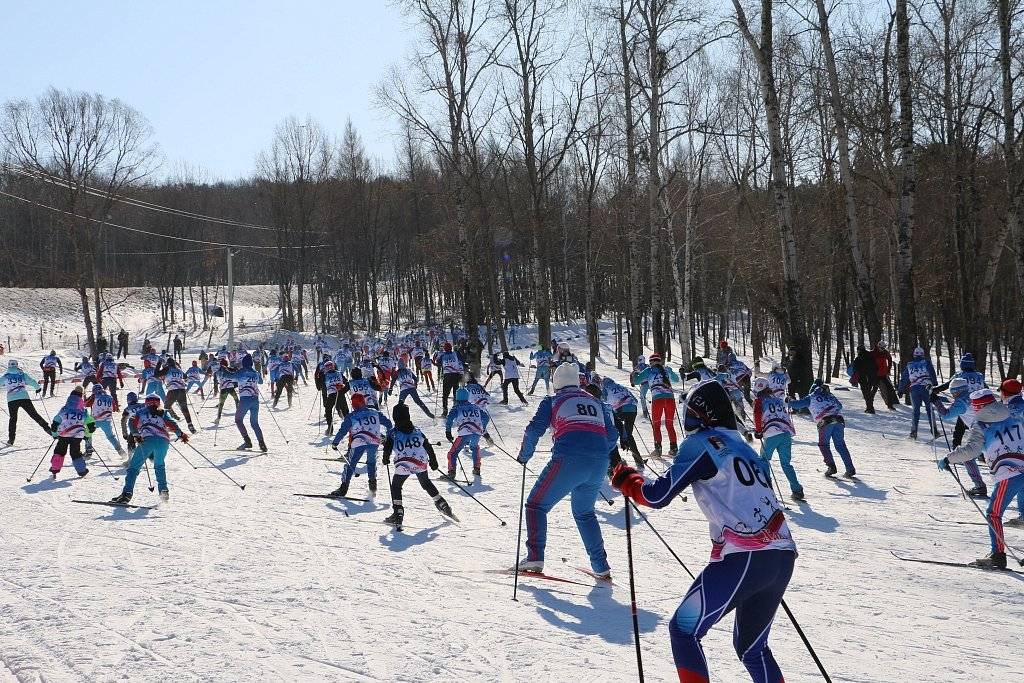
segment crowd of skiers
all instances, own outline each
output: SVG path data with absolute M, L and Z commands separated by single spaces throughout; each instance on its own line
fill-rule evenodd
M 107 352 L 74 364 L 73 387 L 65 404 L 49 421 L 37 413 L 29 391 L 51 398 L 66 369 L 54 350 L 40 360 L 41 385 L 12 359 L 0 381 L 8 393 L 9 446 L 15 443 L 18 413 L 24 411 L 54 441 L 49 470 L 55 479 L 69 454 L 77 474 L 85 477 L 94 434 L 100 430 L 128 469 L 122 491 L 110 503 L 129 504 L 139 474 L 152 460 L 160 498 L 169 498 L 165 464 L 172 437 L 186 443 L 197 430 L 192 396 L 216 406 L 216 426 L 230 397 L 243 451 L 254 447 L 245 420 L 261 452 L 269 450 L 258 419 L 261 404 L 276 409 L 284 396 L 290 409 L 295 392 L 312 377 L 327 436 L 344 465 L 340 483 L 328 496 L 345 498 L 360 462 L 365 464 L 370 495 L 377 494 L 378 457 L 395 468 L 389 482 L 393 511 L 385 521 L 400 528 L 404 520 L 403 485 L 413 475 L 441 513 L 454 519 L 454 511 L 427 474 L 442 467 L 427 432 L 414 425 L 408 404 L 413 403 L 429 421 L 439 409 L 449 447 L 444 459 L 444 476 L 455 484 L 463 452 L 468 454 L 475 483 L 482 475 L 481 439 L 493 446 L 490 383 L 497 378 L 503 405 L 509 403 L 509 389 L 524 406 L 543 380 L 543 394 L 513 456 L 526 469 L 546 431 L 552 434 L 551 456 L 525 499 L 526 556 L 513 571 L 544 572 L 548 512 L 566 496 L 597 580 L 610 579 L 611 572 L 594 507 L 606 482 L 638 504 L 661 508 L 688 487 L 708 519 L 712 541 L 712 560 L 685 596 L 670 625 L 673 654 L 682 680 L 706 680 L 708 672 L 699 640 L 726 612 L 736 610 L 735 646 L 755 680 L 782 680 L 767 643 L 771 622 L 793 571 L 796 554 L 771 464 L 776 454 L 793 500 L 806 498 L 793 463 L 794 414 L 806 412 L 815 424 L 826 477 L 841 474 L 851 479 L 857 472 L 845 438 L 844 406 L 828 384 L 818 379 L 804 396 L 795 396 L 784 363 L 773 363 L 767 375 L 758 378 L 722 339 L 713 365 L 698 357 L 675 371 L 656 353 L 636 358 L 627 385 L 596 373 L 594 363 L 582 363 L 563 342 L 539 346 L 530 351 L 525 396 L 521 385 L 523 362 L 510 352 L 492 353 L 481 385 L 483 346 L 476 337 L 436 327 L 404 334 L 331 342 L 319 335 L 308 351 L 292 335 L 271 348 L 205 350 L 185 368 L 181 342 L 159 354 L 144 342 L 140 369 L 118 362 Z M 934 439 L 945 419 L 955 420 L 949 452 L 939 467 L 964 465 L 973 483 L 970 496 L 988 495 L 977 461 L 987 462 L 996 487 L 988 508 L 992 553 L 976 562 L 984 567 L 1006 567 L 1002 517 L 1012 498 L 1024 505 L 1024 400 L 1018 380 L 1008 379 L 992 392 L 969 353 L 960 360 L 960 371 L 942 385 L 922 348 L 903 368 L 897 386 L 892 383 L 893 360 L 882 341 L 862 349 L 851 365 L 851 383 L 860 388 L 870 414 L 877 394 L 892 411 L 904 395 L 912 403 L 911 436 L 916 439 L 920 418 L 926 416 Z M 637 422 L 640 414 L 650 421 L 651 448 L 645 458 L 637 441 L 645 442 Z M 140 386 L 118 402 L 127 378 Z M 663 464 L 660 476 L 645 478 L 654 461 Z M 398 391 L 389 414 L 382 409 Z M 433 411 L 423 396 L 433 393 Z

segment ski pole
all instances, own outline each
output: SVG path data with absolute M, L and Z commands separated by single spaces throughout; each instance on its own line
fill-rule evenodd
M 186 457 L 182 451 L 176 447 L 175 447 L 173 442 L 169 442 L 171 446 L 186 462 L 188 464 L 193 467 L 194 470 L 198 469 L 198 467 Z
M 152 480 L 148 466 L 148 459 L 144 459 L 143 463 L 145 471 L 147 475 L 148 484 L 148 488 L 150 492 L 154 491 L 153 481 Z
M 1017 555 L 1013 548 L 1006 543 L 1005 538 L 1001 530 L 996 530 L 990 519 L 980 507 L 975 499 L 969 495 L 958 475 L 951 470 L 949 470 L 951 474 L 964 494 L 968 497 L 974 506 L 985 521 L 992 533 L 1003 546 L 1008 553 L 1018 562 L 1020 566 L 1024 567 L 1024 559 Z
M 944 425 L 944 420 L 940 417 L 938 421 L 947 447 L 947 452 L 952 450 Z M 961 496 L 965 501 L 968 497 L 965 491 L 961 490 Z M 934 439 L 932 443 L 933 449 L 933 456 L 935 456 L 935 450 Z M 958 474 L 958 465 L 954 465 L 953 468 Z M 938 460 L 937 456 L 935 460 Z
M 185 442 L 183 443 L 190 448 L 223 475 L 242 490 L 245 491 L 245 485 L 239 483 L 223 470 L 214 463 L 204 454 L 189 443 Z M 175 450 L 179 450 L 176 447 Z
M 110 475 L 117 481 L 119 480 L 119 477 L 115 475 L 104 460 L 100 455 L 98 451 L 94 451 L 93 453 L 101 463 Z
M 504 444 L 505 442 L 503 436 L 498 429 L 496 423 L 492 420 L 489 425 L 489 427 L 493 428 L 495 432 L 499 438 Z
M 632 527 L 630 505 L 624 506 L 625 524 L 631 605 L 631 612 L 638 670 L 638 679 L 640 683 L 644 683 L 644 677 L 638 618 L 638 613 L 636 601 L 635 580 L 633 560 L 632 535 Z
M 51 448 L 55 445 L 58 439 L 53 439 L 46 449 L 44 453 L 39 462 L 26 481 L 31 482 L 42 463 L 45 459 L 49 453 Z
M 512 600 L 517 602 L 517 594 L 519 570 L 522 542 L 521 544 L 524 512 L 525 490 L 526 467 L 525 463 L 522 463 L 521 496 L 519 511 L 519 518 L 516 549 L 516 558 L 514 568 L 514 583 Z
M 264 398 L 261 392 L 257 389 L 259 397 L 263 403 L 267 408 L 267 412 L 271 417 L 279 431 L 284 439 L 287 445 L 289 441 L 276 419 L 272 410 L 268 403 Z
M 501 526 L 506 526 L 506 522 L 499 516 L 495 513 L 468 490 L 452 477 L 446 481 L 448 481 L 456 486 L 464 493 L 470 497 L 493 516 L 501 522 Z
M 519 460 L 509 452 L 502 447 L 492 441 L 490 445 L 492 445 L 508 457 L 517 462 L 518 464 Z M 527 467 L 527 471 L 531 474 L 535 474 L 537 473 Z
M 812 658 L 826 683 L 832 683 L 831 679 L 810 642 L 804 633 L 793 613 L 783 599 L 780 603 Z M 660 533 L 655 529 L 645 514 L 630 500 L 629 502 L 647 525 L 675 559 L 692 579 L 697 578 L 682 561 Z

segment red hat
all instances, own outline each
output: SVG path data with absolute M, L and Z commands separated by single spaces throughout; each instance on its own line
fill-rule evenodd
M 995 402 L 996 402 L 996 395 L 989 389 L 982 389 L 972 393 L 971 398 L 972 410 L 977 411 L 986 406 Z
M 724 349 L 728 347 L 728 342 L 726 339 L 722 339 L 719 344 L 719 348 Z
M 364 408 L 366 405 L 366 401 L 365 397 L 361 394 L 356 393 L 352 395 L 351 403 L 354 410 Z
M 649 363 L 662 362 L 662 359 L 659 353 L 652 353 L 649 357 Z
M 1021 394 L 1022 390 L 1022 385 L 1020 381 L 1015 378 L 1008 378 L 1001 383 L 1000 387 L 1000 391 L 1003 396 L 1007 397 Z
M 448 352 L 452 351 L 452 344 L 449 342 L 445 342 L 443 346 L 444 350 L 444 351 Z

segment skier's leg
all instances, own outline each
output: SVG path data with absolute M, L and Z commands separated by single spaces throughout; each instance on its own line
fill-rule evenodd
M 234 419 L 235 425 L 239 432 L 243 440 L 243 445 L 247 446 L 251 446 L 251 442 L 243 421 L 245 416 L 249 409 L 249 406 L 245 406 L 236 410 Z
M 396 472 L 393 476 L 390 485 L 391 495 L 393 503 L 393 509 L 397 511 L 403 508 L 402 497 L 402 489 L 406 480 L 409 475 L 404 474 L 400 474 Z M 422 487 L 422 480 L 419 481 Z
M 592 569 L 596 572 L 604 572 L 610 570 L 600 528 L 594 509 L 600 489 L 607 476 L 607 461 L 595 459 L 594 463 L 574 462 L 574 469 L 578 470 L 583 481 L 571 491 L 571 507 L 578 530 L 589 557 Z
M 830 468 L 835 468 L 835 463 L 831 451 L 829 443 L 831 438 L 831 429 L 834 423 L 825 425 L 818 426 L 818 446 L 823 458 L 824 463 Z
M 449 473 L 453 473 L 455 471 L 456 463 L 456 459 L 463 446 L 464 441 L 462 436 L 456 436 L 456 437 L 451 446 L 447 455 L 447 468 Z
M 793 572 L 795 554 L 788 551 L 777 550 L 755 552 L 752 564 L 757 566 L 760 582 L 764 586 L 737 604 L 733 632 L 733 643 L 737 654 L 755 683 L 783 683 L 783 675 L 767 644 L 771 626 Z
M 547 515 L 551 508 L 563 498 L 571 488 L 564 480 L 562 459 L 554 459 L 549 461 L 535 483 L 525 503 L 525 514 L 527 530 L 527 561 L 543 561 L 546 543 Z
M 158 492 L 165 492 L 169 491 L 167 482 L 165 461 L 169 446 L 168 442 L 161 439 L 153 439 L 151 450 L 154 457 L 154 471 Z
M 440 497 L 439 491 L 436 486 L 430 478 L 428 472 L 421 472 L 416 475 L 419 483 L 422 489 L 431 496 L 432 499 L 436 499 Z
M 343 481 L 345 484 L 349 483 L 354 474 L 354 470 L 363 454 L 363 447 L 357 447 L 350 450 L 348 457 L 348 462 L 343 470 L 342 477 Z
M 676 448 L 678 441 L 675 426 L 676 404 L 673 398 L 658 399 L 663 403 L 663 413 L 671 447 Z
M 377 476 L 377 455 L 378 447 L 374 445 L 369 445 L 361 447 L 365 449 L 367 465 L 367 474 L 370 480 L 375 480 Z
M 653 438 L 655 448 L 659 450 L 662 442 L 661 425 L 664 407 L 664 403 L 656 400 L 652 403 L 651 410 L 651 414 Z
M 846 471 L 850 471 L 854 470 L 854 466 L 852 462 L 852 457 L 845 441 L 845 424 L 841 422 L 832 424 L 832 441 L 844 464 Z
M 123 488 L 123 493 L 130 496 L 132 494 L 136 480 L 143 467 L 143 465 L 152 450 L 154 439 L 151 439 L 143 441 L 137 445 L 131 458 L 125 477 L 125 482 Z
M 250 425 L 256 437 L 258 443 L 261 447 L 265 446 L 265 440 L 259 421 L 258 415 L 260 406 L 257 398 L 254 397 L 246 400 L 250 401 L 249 410 L 249 415 Z
M 51 463 L 50 472 L 55 475 L 59 473 L 63 465 L 71 440 L 63 437 L 57 439 L 58 440 L 51 457 Z
M 508 388 L 512 381 L 508 379 L 504 379 L 501 383 L 502 395 L 503 397 L 502 402 L 507 404 L 508 400 Z
M 104 420 L 96 423 L 97 428 L 103 432 L 109 442 L 118 453 L 123 453 L 123 448 L 119 439 L 114 431 L 110 420 Z
M 989 532 L 991 545 L 993 552 L 1005 553 L 1005 546 L 1003 542 L 1005 538 L 1002 517 L 1011 500 L 1024 491 L 1024 474 L 1017 474 L 996 484 L 989 502 L 987 515 L 990 525 Z
M 333 417 L 335 413 L 335 407 L 338 395 L 335 393 L 333 394 L 322 394 L 322 400 L 325 420 L 328 434 L 333 433 Z
M 428 417 L 433 418 L 434 416 L 419 396 L 417 391 L 413 389 L 409 391 L 409 394 L 412 398 L 414 402 Z
M 516 394 L 521 401 L 521 402 L 526 403 L 526 400 L 520 388 L 520 382 L 519 378 L 514 378 L 512 381 L 512 386 Z
M 798 480 L 795 468 L 791 465 L 792 453 L 792 436 L 788 434 L 780 434 L 777 446 L 781 468 L 789 483 L 792 494 L 802 492 L 802 486 Z

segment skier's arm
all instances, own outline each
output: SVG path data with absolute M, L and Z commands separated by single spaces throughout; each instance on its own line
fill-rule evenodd
M 606 445 L 608 451 L 614 451 L 619 441 L 623 440 L 624 437 L 615 426 L 614 420 L 611 408 L 606 404 L 602 404 L 606 434 Z
M 763 422 L 761 412 L 761 407 L 763 400 L 760 396 L 755 399 L 754 404 L 752 409 L 754 414 L 754 428 L 755 434 L 763 434 Z
M 954 449 L 947 455 L 946 460 L 951 464 L 961 464 L 973 460 L 982 454 L 984 450 L 985 441 L 984 428 L 976 423 L 968 432 L 961 446 Z
M 684 441 L 680 450 L 668 471 L 664 475 L 652 480 L 648 481 L 634 469 L 622 463 L 617 466 L 612 477 L 612 485 L 637 503 L 656 508 L 666 507 L 671 500 L 694 481 L 710 479 L 716 475 L 718 470 L 714 460 L 707 450 L 710 446 L 706 439 L 690 437 Z
M 40 387 L 38 383 L 32 378 L 26 374 L 24 378 L 25 383 L 35 389 L 39 389 Z
M 790 409 L 796 410 L 800 410 L 809 407 L 810 403 L 810 396 L 806 396 L 799 399 L 793 400 L 789 400 L 786 402 Z
M 351 417 L 354 413 L 351 413 L 345 417 L 338 429 L 332 442 L 332 448 L 336 450 L 338 445 L 344 436 L 347 435 L 351 428 L 352 424 Z
M 378 410 L 380 421 L 389 434 L 393 430 L 394 426 L 390 419 L 382 412 Z
M 541 402 L 535 415 L 526 428 L 517 461 L 524 464 L 532 458 L 538 442 L 550 425 L 551 419 L 551 402 L 550 397 L 545 397 Z
M 909 383 L 909 372 L 908 368 L 904 368 L 901 374 L 897 389 L 898 393 L 903 393 L 907 390 Z
M 454 424 L 455 417 L 457 412 L 453 409 L 449 413 L 446 419 L 445 426 L 445 434 L 450 443 L 454 441 L 451 431 Z
M 424 439 L 423 443 L 424 449 L 428 455 L 428 462 L 430 469 L 434 470 L 438 470 L 438 464 L 435 452 L 434 451 L 433 446 L 430 441 Z
M 389 433 L 385 440 L 383 444 L 382 461 L 387 466 L 390 462 L 390 458 L 393 448 L 393 439 L 391 434 Z
M 96 426 L 95 421 L 92 415 L 87 415 L 85 422 L 85 427 L 87 434 L 93 434 L 96 430 Z
M 57 359 L 57 363 L 60 374 L 63 374 L 64 371 L 62 363 L 59 357 Z

